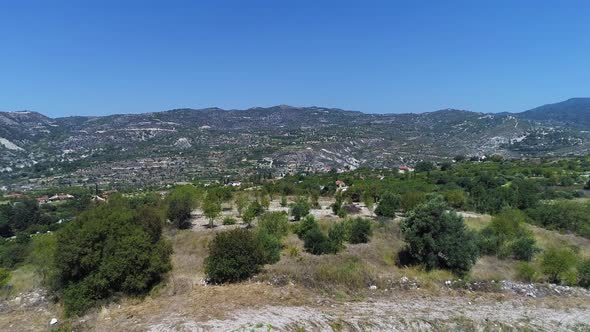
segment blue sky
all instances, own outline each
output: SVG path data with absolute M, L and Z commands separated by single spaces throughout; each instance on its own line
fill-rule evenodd
M 200 108 L 204 107 L 241 108 L 287 104 L 299 106 L 317 105 L 378 113 L 426 112 L 449 107 L 484 112 L 519 111 L 569 98 L 590 96 L 590 1 L 418 1 L 134 1 L 22 1 L 0 1 L 0 111 L 29 109 L 53 116 L 149 112 L 184 107 Z

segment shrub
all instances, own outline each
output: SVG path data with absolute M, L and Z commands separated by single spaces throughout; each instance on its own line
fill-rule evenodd
M 577 271 L 578 269 L 578 280 L 579 278 L 578 284 L 583 287 L 590 288 L 590 259 L 586 259 L 581 261 L 578 266 Z
M 479 237 L 479 246 L 482 253 L 490 255 L 496 255 L 500 258 L 512 257 L 519 260 L 530 261 L 539 250 L 536 244 L 533 234 L 524 227 L 524 223 L 526 216 L 522 211 L 514 209 L 506 210 L 493 218 L 491 223 L 480 232 Z
M 467 200 L 466 197 L 464 190 L 457 189 L 455 190 L 450 190 L 443 192 L 443 195 L 445 199 L 451 207 L 459 209 L 464 208 L 465 205 Z
M 541 258 L 541 269 L 543 274 L 547 277 L 550 282 L 559 283 L 566 283 L 571 277 L 571 271 L 575 268 L 577 257 L 576 253 L 571 248 L 550 248 L 544 252 Z
M 306 251 L 315 255 L 319 255 L 332 253 L 336 253 L 344 247 L 343 242 L 346 236 L 346 230 L 344 224 L 335 224 L 331 226 L 327 237 L 321 230 L 314 218 L 306 218 L 300 225 L 300 227 L 297 231 L 298 235 L 304 240 L 304 247 Z
M 302 198 L 299 198 L 295 203 L 291 204 L 290 208 L 290 212 L 293 217 L 295 221 L 299 221 L 302 217 L 304 217 L 308 215 L 310 211 L 310 206 L 306 199 Z
M 349 228 L 348 241 L 352 244 L 365 243 L 369 242 L 369 239 L 372 234 L 371 222 L 370 220 L 359 217 L 349 221 Z
M 229 231 L 218 233 L 209 244 L 209 255 L 205 261 L 205 272 L 209 280 L 214 283 L 237 282 L 248 278 L 258 272 L 265 261 L 267 257 L 264 251 L 264 247 L 252 230 L 242 229 L 234 229 Z
M 145 224 L 136 211 L 131 209 L 123 201 L 113 201 L 96 207 L 81 214 L 73 221 L 65 225 L 57 234 L 57 247 L 55 251 L 55 261 L 58 280 L 56 286 L 63 296 L 66 314 L 81 314 L 97 301 L 109 298 L 113 293 L 138 294 L 145 293 L 161 279 L 162 274 L 171 269 L 170 256 L 172 250 L 170 244 L 163 239 L 156 240 L 150 232 L 150 226 Z
M 10 271 L 4 268 L 0 268 L 0 288 L 5 286 L 8 282 L 10 278 Z
M 375 214 L 379 216 L 388 217 L 392 218 L 395 217 L 395 212 L 400 208 L 401 200 L 400 196 L 396 194 L 390 193 L 385 193 L 381 198 L 376 209 L 375 210 Z
M 404 211 L 408 211 L 412 209 L 426 200 L 426 194 L 422 192 L 414 191 L 410 191 L 412 192 L 407 192 L 402 195 L 400 205 L 401 203 L 401 207 Z
M 182 229 L 190 228 L 191 225 L 190 220 L 192 211 L 197 205 L 198 192 L 196 188 L 190 185 L 180 187 L 176 188 L 169 194 L 168 201 L 167 216 L 177 228 Z
M 257 224 L 257 228 L 262 229 L 269 234 L 278 238 L 282 238 L 288 234 L 289 230 L 289 226 L 288 217 L 285 212 L 267 212 L 260 217 Z
M 522 281 L 527 282 L 533 282 L 536 280 L 537 276 L 537 272 L 533 265 L 527 262 L 520 262 L 517 266 L 517 278 Z
M 314 228 L 307 231 L 303 237 L 305 250 L 310 253 L 316 255 L 320 255 L 325 254 L 330 252 L 331 250 L 330 242 L 327 236 L 323 234 L 319 228 Z
M 571 231 L 583 237 L 590 238 L 590 205 L 579 202 L 563 200 L 540 203 L 534 208 L 527 210 L 527 214 L 531 217 L 533 223 L 548 229 L 554 229 Z
M 452 211 L 448 211 L 450 207 L 440 198 L 438 197 L 428 202 L 417 206 L 401 224 L 402 236 L 407 243 L 406 252 L 414 263 L 424 264 L 427 269 L 439 268 L 448 269 L 460 275 L 468 272 L 475 262 L 478 256 L 478 249 L 475 234 L 467 229 L 461 216 Z
M 303 221 L 298 224 L 295 230 L 295 232 L 298 236 L 302 241 L 304 237 L 310 230 L 318 228 L 319 230 L 319 226 L 315 219 L 311 214 L 303 219 Z
M 224 218 L 222 222 L 223 225 L 232 225 L 236 224 L 236 219 L 230 216 L 228 216 Z

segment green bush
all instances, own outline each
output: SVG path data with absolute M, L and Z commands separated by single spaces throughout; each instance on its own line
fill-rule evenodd
M 549 282 L 560 283 L 570 283 L 572 274 L 576 267 L 577 255 L 571 248 L 550 248 L 544 252 L 541 258 L 541 269 L 543 274 L 547 277 Z
M 209 280 L 214 283 L 237 282 L 248 278 L 257 273 L 268 258 L 263 245 L 253 231 L 245 229 L 234 229 L 229 231 L 218 233 L 209 244 L 209 255 L 205 260 L 205 272 Z
M 319 230 L 319 226 L 312 214 L 307 216 L 296 226 L 295 232 L 302 241 L 304 237 L 310 230 L 318 228 L 317 229 Z
M 308 217 L 300 224 L 297 233 L 304 242 L 304 247 L 306 251 L 315 255 L 330 254 L 330 253 L 334 254 L 344 248 L 343 243 L 346 237 L 346 230 L 345 225 L 341 223 L 332 225 L 328 232 L 328 237 L 321 231 L 319 226 L 313 217 Z
M 532 282 L 536 281 L 537 277 L 537 272 L 534 266 L 531 264 L 527 262 L 520 262 L 517 266 L 517 278 L 522 281 L 527 282 Z
M 375 214 L 379 216 L 394 218 L 396 211 L 400 208 L 401 204 L 401 199 L 399 195 L 387 192 L 383 195 L 380 200 L 376 209 L 375 210 Z
M 232 225 L 236 224 L 236 219 L 230 216 L 228 216 L 224 218 L 222 222 L 223 225 Z
M 4 268 L 0 268 L 0 288 L 5 286 L 8 282 L 10 279 L 11 274 L 10 271 Z
M 365 243 L 369 242 L 370 237 L 372 234 L 371 220 L 358 217 L 348 221 L 349 233 L 347 239 L 352 244 Z
M 290 207 L 290 212 L 293 217 L 295 221 L 299 221 L 302 218 L 308 215 L 310 211 L 310 206 L 306 199 L 302 198 L 299 198 L 296 202 L 291 204 Z
M 590 259 L 586 259 L 582 260 L 578 265 L 578 284 L 583 287 L 590 288 Z
M 533 223 L 545 228 L 570 231 L 587 238 L 590 238 L 590 205 L 586 203 L 562 200 L 539 203 L 535 208 L 527 209 L 527 213 L 531 218 Z
M 191 225 L 190 220 L 192 211 L 197 205 L 199 193 L 195 187 L 191 185 L 187 185 L 176 188 L 172 190 L 167 200 L 168 201 L 167 216 L 177 228 L 182 229 L 190 228 Z
M 492 218 L 492 222 L 479 233 L 479 248 L 482 253 L 490 255 L 496 255 L 500 258 L 512 257 L 519 260 L 530 261 L 539 250 L 536 244 L 533 234 L 525 228 L 524 223 L 526 216 L 522 211 L 514 209 L 506 210 Z
M 402 235 L 407 244 L 406 248 L 403 252 L 411 262 L 424 265 L 428 269 L 440 268 L 449 270 L 461 275 L 469 271 L 478 257 L 478 248 L 475 234 L 468 230 L 465 225 L 462 217 L 453 211 L 449 211 L 449 207 L 442 198 L 438 197 L 428 202 L 420 205 L 410 212 L 408 216 L 401 224 Z
M 170 270 L 171 245 L 165 240 L 150 233 L 153 229 L 140 218 L 141 215 L 127 206 L 124 201 L 115 201 L 95 207 L 81 214 L 73 221 L 67 224 L 57 234 L 57 245 L 54 258 L 57 274 L 56 288 L 62 295 L 67 315 L 80 314 L 100 300 L 104 300 L 116 293 L 141 294 L 146 292 L 161 279 L 162 274 Z
M 278 238 L 282 238 L 288 234 L 289 230 L 289 226 L 288 217 L 285 212 L 267 212 L 260 217 L 257 224 L 257 228 L 262 229 L 269 234 Z

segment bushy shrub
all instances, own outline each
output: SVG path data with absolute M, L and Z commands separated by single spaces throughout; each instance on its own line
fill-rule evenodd
M 327 236 L 321 231 L 319 225 L 312 216 L 309 216 L 302 221 L 296 230 L 296 234 L 304 241 L 304 247 L 306 251 L 315 255 L 327 254 L 332 253 L 336 253 L 344 247 L 343 243 L 346 237 L 346 229 L 344 224 L 333 224 L 330 229 Z
M 282 239 L 289 233 L 289 226 L 288 217 L 285 212 L 267 212 L 260 217 L 255 231 L 257 238 L 264 248 L 265 254 L 264 264 L 271 264 L 280 261 L 280 252 L 282 248 Z
M 401 200 L 400 196 L 396 194 L 390 193 L 388 192 L 383 195 L 379 201 L 377 208 L 375 210 L 375 214 L 379 216 L 394 218 L 395 216 L 395 212 L 400 208 Z
M 205 260 L 205 272 L 209 280 L 214 283 L 237 282 L 248 278 L 258 272 L 268 257 L 265 252 L 264 247 L 254 232 L 246 229 L 234 229 L 229 231 L 218 233 L 209 244 L 209 255 Z
M 0 288 L 5 286 L 8 282 L 10 278 L 10 271 L 4 268 L 0 268 Z
M 506 210 L 493 218 L 491 223 L 480 232 L 479 237 L 479 246 L 482 253 L 490 255 L 496 255 L 500 258 L 511 257 L 519 260 L 530 261 L 533 257 L 535 253 L 539 251 L 532 233 L 525 228 L 524 223 L 526 216 L 521 210 L 511 209 L 513 210 Z
M 583 287 L 590 288 L 590 259 L 586 259 L 582 260 L 578 265 L 578 284 Z
M 527 210 L 527 214 L 531 217 L 533 223 L 545 228 L 550 229 L 565 230 L 573 232 L 583 237 L 590 238 L 590 205 L 581 202 L 562 200 L 544 202 L 539 204 L 535 207 Z
M 224 218 L 222 222 L 223 225 L 232 225 L 236 224 L 236 219 L 230 216 L 228 216 Z
M 369 242 L 370 237 L 372 234 L 371 220 L 367 219 L 358 217 L 358 218 L 347 220 L 347 228 L 349 229 L 349 233 L 347 238 L 348 242 L 352 244 L 365 243 Z
M 58 280 L 56 286 L 63 296 L 66 314 L 81 314 L 97 301 L 107 299 L 114 293 L 137 294 L 144 293 L 160 280 L 162 274 L 171 269 L 170 258 L 172 250 L 170 244 L 157 234 L 151 234 L 152 228 L 140 218 L 140 214 L 126 206 L 125 202 L 115 201 L 111 203 L 98 206 L 81 214 L 73 221 L 67 224 L 57 234 L 57 247 L 55 251 L 55 261 Z
M 306 199 L 302 198 L 299 198 L 296 202 L 291 204 L 290 207 L 290 212 L 293 217 L 295 221 L 299 221 L 302 218 L 308 215 L 310 211 L 310 206 Z
M 405 193 L 401 195 L 401 199 L 400 204 L 401 208 L 405 211 L 409 211 L 416 207 L 418 205 L 422 203 L 426 200 L 426 194 L 422 192 L 416 191 L 411 191 Z
M 577 257 L 576 253 L 571 248 L 548 248 L 543 254 L 541 258 L 541 268 L 542 272 L 548 279 L 548 281 L 556 283 L 570 283 L 571 281 L 572 271 L 574 271 L 574 276 Z
M 167 200 L 168 201 L 167 216 L 177 228 L 182 229 L 190 228 L 191 225 L 190 220 L 192 210 L 197 206 L 199 193 L 195 187 L 191 185 L 187 185 L 176 188 L 172 190 Z
M 527 262 L 520 262 L 517 266 L 517 278 L 522 281 L 527 282 L 534 282 L 537 278 L 537 272 L 534 266 L 531 264 Z
M 414 263 L 422 264 L 428 269 L 439 268 L 448 269 L 460 275 L 468 272 L 475 262 L 478 256 L 478 249 L 475 234 L 468 230 L 465 225 L 462 217 L 453 211 L 449 211 L 449 207 L 442 198 L 438 197 L 428 202 L 417 206 L 401 224 L 402 235 L 407 244 L 405 252 Z

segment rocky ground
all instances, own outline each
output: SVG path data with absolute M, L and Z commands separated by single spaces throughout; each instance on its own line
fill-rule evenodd
M 198 286 L 183 294 L 162 294 L 139 301 L 127 300 L 112 304 L 71 322 L 74 331 L 150 331 L 154 332 L 177 331 L 505 331 L 509 330 L 562 331 L 590 331 L 590 291 L 581 288 L 551 285 L 522 284 L 503 280 L 496 285 L 470 284 L 456 289 L 455 281 L 451 281 L 435 293 L 420 289 L 420 284 L 408 278 L 396 280 L 397 288 L 379 289 L 370 287 L 360 300 L 340 300 L 330 296 L 314 294 L 293 284 L 277 286 L 259 282 L 250 282 L 229 286 Z M 37 290 L 0 302 L 0 331 L 42 331 L 65 325 L 60 321 L 51 324 L 57 309 L 46 294 Z

